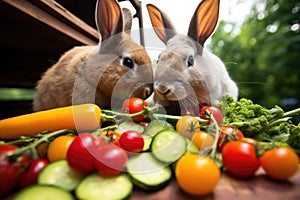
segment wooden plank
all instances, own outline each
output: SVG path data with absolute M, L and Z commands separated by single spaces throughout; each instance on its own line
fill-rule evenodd
M 92 38 L 94 40 L 98 41 L 99 37 L 97 30 L 87 24 L 76 16 L 74 15 L 57 2 L 52 0 L 30 0 L 33 4 L 42 9 L 46 12 L 50 14 L 52 16 L 76 30 L 87 36 Z
M 98 35 L 97 31 L 92 28 L 73 15 L 68 12 L 61 7 L 48 0 L 39 1 L 38 4 L 42 7 L 38 7 L 30 1 L 20 0 L 2 0 L 6 3 L 10 5 L 24 13 L 30 16 L 34 19 L 43 23 L 65 34 L 77 41 L 83 44 L 89 45 L 93 45 L 97 44 L 98 39 Z M 81 31 L 84 30 L 90 34 L 92 38 L 88 37 L 84 34 L 78 31 L 79 27 Z M 68 23 L 64 23 L 61 19 L 54 18 L 55 14 L 56 12 L 56 16 L 64 17 L 66 19 L 63 21 L 68 21 Z M 47 11 L 40 9 L 42 8 L 47 8 Z M 74 29 L 75 24 L 78 28 Z M 42 2 L 43 6 L 40 5 Z M 72 24 L 72 26 L 69 25 Z

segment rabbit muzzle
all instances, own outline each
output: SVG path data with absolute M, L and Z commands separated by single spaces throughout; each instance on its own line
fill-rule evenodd
M 162 100 L 177 101 L 186 98 L 191 90 L 191 88 L 189 82 L 185 79 L 181 73 L 168 66 L 162 65 L 158 65 L 156 70 L 155 72 L 154 91 L 158 98 Z
M 155 87 L 155 92 L 159 99 L 166 100 L 176 99 L 176 97 L 169 87 L 167 87 L 164 85 L 160 85 L 162 84 L 158 85 L 159 86 Z

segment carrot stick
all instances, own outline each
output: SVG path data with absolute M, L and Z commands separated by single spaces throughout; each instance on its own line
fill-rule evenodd
M 0 139 L 14 139 L 18 138 L 22 136 L 32 136 L 36 134 L 47 130 L 54 131 L 63 129 L 78 130 L 93 130 L 99 128 L 101 125 L 101 117 L 102 111 L 97 105 L 93 104 L 80 104 L 82 105 L 77 105 L 58 108 L 27 114 L 0 120 Z

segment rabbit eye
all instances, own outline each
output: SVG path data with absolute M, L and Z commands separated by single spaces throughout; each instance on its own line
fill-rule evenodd
M 122 65 L 127 67 L 131 69 L 134 67 L 134 63 L 132 59 L 129 57 L 124 57 L 122 60 Z
M 187 60 L 187 67 L 190 67 L 194 65 L 194 57 L 193 56 L 189 56 Z

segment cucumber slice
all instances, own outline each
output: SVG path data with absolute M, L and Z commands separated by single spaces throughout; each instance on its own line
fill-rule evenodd
M 155 136 L 152 141 L 151 146 L 151 151 L 156 158 L 161 161 L 167 163 L 172 163 L 179 159 L 186 151 L 187 149 L 187 143 L 185 137 L 173 130 L 164 130 L 155 135 Z
M 200 150 L 199 149 L 195 144 L 194 142 L 193 142 L 189 139 L 185 137 L 187 144 L 187 152 L 195 153 L 199 153 Z
M 137 186 L 145 190 L 149 191 L 161 189 L 163 187 L 168 184 L 172 176 L 172 171 L 170 167 L 170 166 L 160 162 L 156 159 L 154 157 L 151 153 L 142 153 L 137 155 L 136 155 L 129 158 L 127 165 L 128 174 L 129 174 L 133 183 Z
M 21 190 L 15 195 L 13 199 L 16 200 L 47 200 L 51 199 L 60 200 L 72 200 L 74 199 L 72 195 L 68 192 L 60 188 L 48 185 L 32 185 Z
M 151 135 L 149 136 L 154 136 L 159 132 L 163 130 L 174 130 L 174 128 L 171 124 L 166 121 L 162 120 L 152 120 L 148 125 L 144 132 L 144 134 Z
M 133 185 L 129 178 L 127 174 L 122 174 L 115 176 L 105 176 L 101 175 L 98 173 L 94 173 L 89 175 L 85 178 L 82 181 L 78 186 L 75 192 L 76 196 L 79 199 L 92 200 L 98 199 L 96 200 L 115 200 L 124 199 L 130 196 L 133 188 Z
M 143 151 L 147 151 L 151 148 L 150 147 L 152 141 L 152 137 L 148 135 L 144 134 L 142 134 L 142 136 L 144 140 L 144 144 Z
M 124 122 L 123 122 L 119 124 L 117 129 L 115 131 L 121 134 L 126 131 L 128 130 L 132 130 L 136 131 L 140 133 L 143 133 L 144 129 L 144 127 L 140 124 L 138 124 L 132 121 L 126 121 Z
M 52 185 L 55 186 L 59 187 L 65 190 L 70 191 L 74 190 L 84 177 L 86 175 L 79 173 L 71 168 L 69 166 L 66 160 L 57 160 L 47 165 L 41 172 L 38 177 L 38 184 Z

